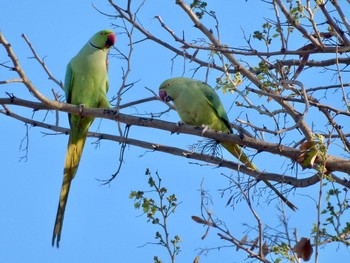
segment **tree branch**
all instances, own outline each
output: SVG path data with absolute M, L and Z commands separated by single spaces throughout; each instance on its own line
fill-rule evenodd
M 38 55 L 34 49 L 32 45 L 29 40 L 25 34 L 22 34 L 22 36 L 28 45 L 31 50 L 33 54 L 35 59 L 38 61 L 45 71 L 49 77 L 50 81 L 51 80 L 55 83 L 63 90 L 64 90 L 63 84 L 62 82 L 57 80 L 51 73 L 47 67 L 44 61 Z
M 186 125 L 179 125 L 175 123 L 148 118 L 132 116 L 120 113 L 117 114 L 116 110 L 112 109 L 84 108 L 82 109 L 78 106 L 64 103 L 60 103 L 59 110 L 82 116 L 85 116 L 108 119 L 121 122 L 131 126 L 136 126 L 150 128 L 154 128 L 175 133 L 187 134 L 212 139 L 219 142 L 229 142 L 257 149 L 259 153 L 264 151 L 286 157 L 291 160 L 296 161 L 301 152 L 297 149 L 292 148 L 284 145 L 271 143 L 248 137 L 232 134 L 228 134 L 207 129 L 203 135 L 203 128 Z M 258 179 L 262 178 L 299 187 L 306 187 L 318 182 L 319 179 L 317 175 L 303 179 L 297 179 L 293 177 L 277 174 L 265 172 L 257 172 L 248 168 L 243 165 L 232 162 L 217 157 L 197 153 L 172 147 L 160 145 L 156 143 L 149 143 L 111 135 L 103 134 L 102 138 L 114 138 L 113 140 L 120 142 L 126 139 L 126 143 L 148 149 L 156 150 L 210 163 L 220 166 L 229 168 L 252 176 Z M 329 155 L 327 158 L 326 168 L 330 171 L 338 171 L 347 173 L 350 169 L 350 163 L 348 160 Z M 55 125 L 45 124 L 18 116 L 16 118 L 32 125 L 47 128 L 56 131 Z M 345 180 L 334 177 L 336 181 L 347 187 L 350 187 L 350 181 Z M 22 100 L 17 100 L 15 105 L 30 106 L 31 102 Z M 13 117 L 13 113 L 6 111 L 1 113 Z M 316 165 L 322 162 L 318 157 L 315 162 Z M 98 134 L 93 137 L 100 138 L 101 134 L 95 133 L 90 134 Z M 58 129 L 57 131 L 66 133 L 67 130 Z M 43 110 L 46 105 L 42 105 Z M 39 108 L 37 104 L 34 105 Z

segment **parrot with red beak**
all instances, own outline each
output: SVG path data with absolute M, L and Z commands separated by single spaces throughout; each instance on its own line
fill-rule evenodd
M 106 95 L 108 88 L 108 68 L 107 57 L 109 49 L 116 43 L 116 35 L 110 30 L 101 30 L 92 36 L 89 41 L 85 44 L 75 57 L 73 57 L 67 66 L 64 85 L 67 104 L 68 103 L 90 108 L 111 108 Z M 52 246 L 56 245 L 58 248 L 60 242 L 65 210 L 72 179 L 73 179 L 77 171 L 83 150 L 89 128 L 94 120 L 94 117 L 81 116 L 72 114 L 68 114 L 70 129 L 68 144 L 64 167 L 64 175 L 53 233 L 52 242 Z

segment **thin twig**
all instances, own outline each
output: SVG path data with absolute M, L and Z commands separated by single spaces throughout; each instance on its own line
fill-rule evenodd
M 29 40 L 25 34 L 22 34 L 22 36 L 28 45 L 31 50 L 33 54 L 35 59 L 37 60 L 49 77 L 49 79 L 56 83 L 63 91 L 64 89 L 63 84 L 62 82 L 57 80 L 51 73 L 48 68 L 43 59 L 41 59 L 37 53 Z

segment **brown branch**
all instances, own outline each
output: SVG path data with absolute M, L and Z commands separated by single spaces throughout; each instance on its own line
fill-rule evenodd
M 124 10 L 112 1 L 114 0 L 108 0 L 115 10 L 118 12 L 119 16 L 127 21 L 133 26 L 142 34 L 148 39 L 160 45 L 173 52 L 177 55 L 188 59 L 194 62 L 203 67 L 210 67 L 218 70 L 224 72 L 224 68 L 221 67 L 216 65 L 211 64 L 197 58 L 195 54 L 191 55 L 186 52 L 186 50 L 182 49 L 178 49 L 164 41 L 158 38 L 153 35 L 134 20 L 131 14 L 131 13 L 130 9 Z
M 6 40 L 0 32 L 0 42 L 5 48 L 14 65 L 14 69 L 22 80 L 24 84 L 35 97 L 51 109 L 68 112 L 78 115 L 100 117 L 122 122 L 128 125 L 132 125 L 157 128 L 174 132 L 178 132 L 200 136 L 202 136 L 202 131 L 189 126 L 175 126 L 171 123 L 151 119 L 135 117 L 119 113 L 115 110 L 111 109 L 85 109 L 79 106 L 67 104 L 49 99 L 40 93 L 27 77 L 22 69 L 18 60 L 11 46 Z M 241 138 L 240 136 L 221 133 L 217 133 L 212 131 L 207 131 L 204 135 L 204 137 L 215 139 L 219 141 L 230 141 L 237 144 L 243 144 L 261 151 L 266 151 L 287 157 L 292 160 L 296 161 L 300 153 L 298 150 L 284 146 L 269 143 L 246 137 Z M 327 160 L 327 167 L 329 171 L 342 171 L 347 173 L 350 169 L 349 164 L 342 159 L 335 157 L 329 157 Z M 179 3 L 189 12 L 193 20 L 196 21 L 198 27 L 207 34 L 211 34 L 209 30 L 202 26 L 190 9 L 181 1 L 176 1 Z M 292 117 L 296 117 L 293 109 L 282 100 L 280 100 L 280 105 L 281 104 L 291 111 L 293 111 Z M 307 126 L 302 123 L 301 128 L 305 130 L 307 135 L 309 132 Z M 236 66 L 241 66 L 230 54 L 229 58 L 236 62 Z M 248 75 L 258 84 L 257 80 L 248 71 Z M 218 42 L 214 37 L 210 35 L 211 40 L 215 43 Z M 21 103 L 24 101 L 17 100 L 16 103 Z M 296 121 L 301 117 L 297 116 Z M 321 160 L 316 160 L 316 165 L 319 161 Z M 247 174 L 250 174 L 248 169 Z M 38 107 L 38 105 L 33 106 Z
M 250 258 L 254 258 L 258 259 L 263 262 L 268 263 L 270 262 L 265 257 L 262 252 L 262 243 L 263 236 L 262 226 L 260 219 L 257 220 L 260 227 L 259 226 L 260 249 L 259 253 L 254 252 L 255 246 L 256 245 L 252 245 L 252 242 L 247 241 L 247 235 L 240 240 L 233 236 L 232 232 L 227 228 L 225 224 L 215 223 L 216 222 L 220 222 L 223 220 L 213 218 L 213 214 L 212 207 L 208 208 L 205 201 L 205 197 L 211 199 L 201 185 L 201 190 L 200 188 L 201 196 L 201 218 L 192 215 L 192 219 L 197 223 L 203 224 L 208 226 L 206 232 L 202 237 L 203 240 L 208 234 L 210 228 L 213 228 L 219 231 L 217 234 L 220 238 L 229 242 L 236 246 L 236 250 L 241 249 L 245 251 L 249 256 Z M 252 206 L 252 204 L 246 190 L 242 188 L 240 183 L 235 181 L 231 178 L 227 178 L 234 184 L 239 188 L 239 190 L 245 199 L 255 219 L 257 215 Z
M 238 241 L 233 238 L 229 236 L 227 236 L 221 233 L 216 234 L 221 238 L 221 239 L 226 240 L 234 244 L 241 249 L 247 252 L 251 258 L 255 258 L 262 262 L 266 263 L 270 263 L 272 262 L 266 259 L 267 258 L 261 257 L 261 256 L 250 249 L 244 246 L 240 245 L 239 241 Z
M 0 34 L 0 42 L 4 47 L 13 64 L 13 70 L 16 71 L 20 78 L 31 93 L 39 100 L 47 105 L 51 107 L 59 106 L 59 102 L 55 102 L 50 100 L 40 93 L 32 83 L 27 77 L 20 64 L 18 59 L 13 50 L 12 47 L 5 38 L 2 33 L 1 31 Z
M 312 60 L 308 60 L 305 62 L 305 66 L 312 67 L 325 67 L 334 65 L 338 64 L 342 64 L 346 65 L 350 64 L 350 59 L 349 57 L 345 57 L 343 58 L 338 58 L 323 60 L 318 61 Z M 281 63 L 281 65 L 290 66 L 297 66 L 301 65 L 301 60 L 289 59 L 291 60 L 278 60 L 278 63 Z M 331 53 L 335 53 L 337 51 L 335 50 Z
M 32 108 L 34 111 L 41 110 L 48 110 L 52 109 L 52 108 L 42 103 L 38 102 L 31 101 L 18 98 L 14 96 L 9 97 L 11 98 L 0 98 L 0 104 L 5 104 L 12 105 L 23 106 L 28 108 Z
M 271 143 L 248 137 L 239 135 L 222 133 L 207 129 L 203 135 L 203 128 L 186 125 L 179 125 L 175 123 L 148 118 L 140 117 L 118 113 L 113 109 L 82 108 L 79 106 L 58 102 L 54 102 L 59 104 L 58 110 L 82 116 L 87 116 L 108 119 L 121 122 L 131 126 L 136 126 L 150 128 L 154 128 L 175 133 L 187 134 L 212 139 L 219 142 L 224 141 L 246 146 L 256 149 L 260 152 L 266 151 L 278 155 L 286 157 L 291 160 L 296 161 L 300 154 L 299 150 L 284 145 Z M 248 168 L 243 165 L 221 159 L 213 156 L 200 154 L 182 150 L 173 151 L 174 148 L 153 143 L 148 143 L 146 148 L 173 154 L 189 158 L 203 161 L 232 169 L 257 178 L 262 178 L 299 187 L 305 187 L 317 183 L 319 179 L 317 175 L 303 179 L 299 179 L 289 176 L 265 172 L 256 172 Z M 329 155 L 326 164 L 328 171 L 338 171 L 346 173 L 350 172 L 350 162 L 346 159 L 341 158 Z M 336 181 L 347 187 L 350 187 L 350 181 L 335 177 Z M 31 103 L 23 100 L 17 100 L 17 105 L 23 101 L 23 106 L 29 106 Z M 41 126 L 39 122 L 31 120 L 29 123 L 35 126 Z M 47 124 L 43 124 L 45 128 L 53 129 L 54 126 Z M 321 160 L 317 158 L 314 164 L 320 164 Z M 2 113 L 10 116 L 10 112 L 0 112 Z M 140 145 L 139 143 L 135 143 L 136 147 Z M 34 105 L 39 108 L 37 104 Z
M 67 112 L 78 115 L 99 117 L 121 122 L 130 125 L 162 129 L 168 131 L 195 135 L 213 139 L 220 141 L 227 141 L 257 149 L 259 152 L 264 151 L 286 157 L 295 162 L 300 154 L 299 150 L 278 144 L 270 143 L 245 136 L 231 135 L 208 130 L 203 136 L 202 129 L 195 128 L 187 125 L 179 126 L 169 122 L 162 121 L 146 118 L 141 118 L 120 113 L 113 109 L 90 109 L 64 103 L 57 101 L 51 100 L 41 94 L 26 76 L 11 46 L 6 40 L 0 32 L 0 42 L 5 48 L 14 66 L 13 68 L 18 74 L 21 80 L 24 84 L 35 97 L 43 103 L 31 102 L 15 98 L 0 99 L 2 104 L 10 104 L 19 105 L 32 108 L 35 110 L 50 109 Z M 350 169 L 350 165 L 348 160 L 333 156 L 328 156 L 327 163 L 327 167 L 329 171 L 339 171 L 349 173 Z M 216 39 L 207 28 L 203 26 L 192 11 L 181 1 L 176 1 L 189 15 L 196 25 L 210 40 L 214 44 L 220 46 L 220 42 Z M 242 72 L 259 87 L 261 87 L 260 81 L 249 71 L 245 68 L 230 54 L 225 54 L 226 58 L 233 62 L 233 65 Z M 289 114 L 298 122 L 300 117 L 290 105 L 285 102 L 282 98 L 276 98 L 276 101 L 280 103 L 285 109 L 289 110 Z M 274 174 L 267 173 L 255 174 L 249 169 L 244 170 L 244 166 L 236 164 L 236 169 L 253 176 L 269 176 L 274 179 Z M 281 181 L 281 175 L 276 175 L 277 181 L 283 182 L 287 179 L 289 184 L 299 186 L 301 181 L 296 181 L 292 178 L 286 177 Z M 312 135 L 308 127 L 302 121 L 300 125 L 307 137 Z M 135 27 L 149 35 L 145 29 L 131 20 L 130 23 L 135 23 Z M 213 162 L 224 167 L 223 160 Z M 308 177 L 306 185 L 311 182 L 315 182 Z M 319 164 L 321 160 L 316 159 L 315 164 Z M 192 153 L 186 153 L 187 156 L 192 156 Z M 349 185 L 346 181 L 343 185 Z M 8 114 L 7 111 L 1 113 Z M 124 12 L 120 8 L 120 12 Z
M 62 82 L 57 80 L 51 73 L 47 67 L 45 63 L 39 56 L 34 49 L 31 43 L 25 34 L 22 34 L 22 36 L 28 45 L 32 52 L 34 56 L 34 57 L 40 64 L 49 77 L 49 79 L 56 83 L 63 91 L 64 89 Z
M 345 45 L 348 46 L 350 45 L 350 42 L 345 35 L 344 30 L 343 32 L 335 22 L 331 16 L 326 8 L 326 5 L 323 3 L 318 5 L 326 18 L 328 23 L 331 27 L 331 28 L 335 30 L 342 40 Z
M 134 139 L 102 133 L 90 132 L 89 131 L 88 136 L 102 140 L 103 139 L 108 140 L 115 141 L 119 143 L 124 143 L 150 150 L 162 152 L 187 158 L 214 164 L 220 167 L 224 167 L 238 171 L 247 174 L 256 178 L 264 177 L 268 180 L 271 174 L 271 181 L 278 180 L 282 180 L 281 183 L 287 183 L 287 181 L 291 184 L 300 184 L 296 181 L 300 180 L 293 177 L 280 175 L 276 174 L 262 173 L 258 173 L 240 164 L 217 157 L 178 148 Z M 22 116 L 15 114 L 7 108 L 5 111 L 0 111 L 3 114 L 16 119 L 25 123 L 32 125 L 34 127 L 40 127 L 61 133 L 65 134 L 69 134 L 69 129 L 54 125 L 26 118 Z M 143 118 L 138 118 L 141 122 L 139 126 L 143 126 L 141 123 L 146 120 Z M 307 179 L 308 182 L 313 184 L 317 182 Z M 176 127 L 178 125 L 174 124 L 172 125 Z M 303 183 L 301 184 L 304 186 L 306 185 Z M 132 118 L 136 118 L 131 116 L 130 116 Z
M 307 30 L 298 23 L 297 22 L 291 15 L 290 13 L 280 0 L 274 0 L 279 7 L 290 24 L 294 27 L 305 37 L 318 49 L 323 51 L 324 47 L 323 43 L 320 43 L 317 39 L 312 36 L 314 35 L 309 34 Z
M 303 56 L 311 54 L 334 54 L 338 50 L 341 54 L 350 52 L 350 46 L 326 46 L 321 50 L 315 48 L 311 48 L 314 46 L 303 46 L 295 50 L 291 50 L 285 49 L 287 50 L 265 51 L 261 51 L 251 48 L 250 49 L 238 48 L 227 46 L 219 45 L 221 46 L 211 46 L 197 45 L 181 40 L 177 35 L 171 35 L 178 40 L 183 44 L 182 49 L 193 49 L 197 51 L 200 50 L 217 52 L 230 54 L 246 56 L 261 56 L 268 57 L 283 56 L 288 55 Z M 222 71 L 223 68 L 219 67 L 218 69 Z M 177 55 L 184 55 L 182 52 Z M 153 40 L 153 37 L 148 39 Z M 346 64 L 346 61 L 343 62 Z M 307 49 L 304 47 L 308 47 Z
M 0 84 L 4 84 L 15 83 L 23 83 L 23 80 L 19 79 L 10 79 L 8 80 L 0 81 Z
M 199 30 L 211 41 L 213 45 L 217 47 L 222 46 L 221 44 L 215 37 L 208 28 L 205 27 L 200 21 L 196 15 L 191 9 L 190 7 L 185 4 L 182 0 L 176 0 L 176 4 L 177 4 L 182 8 L 192 21 Z M 230 61 L 237 71 L 241 73 L 251 81 L 255 85 L 260 89 L 264 90 L 273 94 L 276 92 L 264 86 L 255 74 L 254 74 L 246 68 L 242 66 L 238 60 L 231 54 L 223 53 L 224 56 Z M 297 123 L 299 122 L 299 127 L 303 132 L 307 140 L 312 140 L 312 132 L 304 120 L 299 121 L 301 119 L 300 114 L 296 111 L 297 110 L 285 101 L 281 100 L 276 100 L 276 102 L 280 104 L 293 119 Z
M 319 103 L 316 99 L 310 96 L 308 96 L 308 98 L 310 106 L 314 106 L 320 109 L 323 109 L 334 112 L 334 114 L 341 115 L 350 116 L 350 112 L 349 111 L 343 110 L 327 105 Z M 305 103 L 305 100 L 296 98 L 288 95 L 289 96 L 284 96 L 280 95 L 272 94 L 259 90 L 254 89 L 250 87 L 246 87 L 247 92 L 248 91 L 253 92 L 262 96 L 271 97 L 291 102 Z M 340 85 L 334 85 L 330 86 L 327 86 L 315 88 L 306 90 L 306 92 L 310 91 L 326 89 L 335 88 L 340 88 Z M 274 131 L 269 131 L 271 132 L 269 133 L 276 134 L 276 132 Z M 342 85 L 345 86 L 349 86 L 349 84 L 345 84 L 347 85 Z
M 339 14 L 340 17 L 348 32 L 349 34 L 350 32 L 350 26 L 345 15 L 344 14 L 341 7 L 339 6 L 338 1 L 339 0 L 332 0 L 331 2 L 336 9 Z
M 121 9 L 118 5 L 112 3 L 114 1 L 109 0 L 113 7 L 118 11 L 120 16 L 125 19 L 141 32 L 148 39 L 157 43 L 175 53 L 179 56 L 181 56 L 193 61 L 203 67 L 210 67 L 218 70 L 222 72 L 236 73 L 237 69 L 227 69 L 214 64 L 211 64 L 201 60 L 196 57 L 198 50 L 202 50 L 233 54 L 247 56 L 264 56 L 269 57 L 285 55 L 292 55 L 303 56 L 311 54 L 324 53 L 335 53 L 333 52 L 345 53 L 350 51 L 350 47 L 348 46 L 335 47 L 331 46 L 325 47 L 321 50 L 317 48 L 304 50 L 305 49 L 290 50 L 282 49 L 281 51 L 267 52 L 263 52 L 251 49 L 249 50 L 245 50 L 234 48 L 227 46 L 223 47 L 221 44 L 217 46 L 199 46 L 187 42 L 182 38 L 178 37 L 173 30 L 172 30 L 163 22 L 159 16 L 156 16 L 162 27 L 173 37 L 176 42 L 179 42 L 183 45 L 181 50 L 174 47 L 154 36 L 148 31 L 144 29 L 141 25 L 137 24 L 133 17 L 128 17 L 128 14 L 132 12 Z M 320 61 L 311 60 L 306 62 L 305 66 L 327 66 L 336 64 L 334 59 L 328 59 L 330 60 Z M 283 63 L 283 65 L 300 65 L 300 60 L 287 60 L 285 61 L 279 61 L 279 63 Z M 349 64 L 349 58 L 339 58 L 337 63 Z M 186 50 L 190 48 L 194 50 L 193 56 L 189 54 Z

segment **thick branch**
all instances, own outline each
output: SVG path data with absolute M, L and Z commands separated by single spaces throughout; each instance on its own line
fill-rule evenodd
M 87 116 L 108 119 L 124 123 L 131 126 L 136 126 L 159 129 L 172 132 L 170 133 L 180 133 L 193 135 L 213 139 L 220 142 L 225 141 L 253 148 L 261 152 L 265 151 L 289 158 L 291 160 L 296 161 L 301 152 L 297 149 L 293 148 L 284 145 L 272 143 L 244 136 L 232 134 L 228 134 L 207 129 L 204 134 L 202 128 L 186 125 L 180 125 L 170 122 L 158 120 L 150 118 L 138 117 L 121 113 L 119 113 L 114 109 L 83 108 L 79 106 L 69 104 L 55 101 L 48 100 L 48 105 L 52 105 L 52 109 L 58 110 L 81 116 Z M 329 171 L 338 171 L 346 173 L 349 173 L 350 169 L 350 162 L 346 159 L 328 155 L 326 166 Z M 27 101 L 21 100 L 16 102 L 18 106 L 22 101 L 24 106 L 28 107 L 31 103 Z M 317 158 L 314 164 L 320 164 L 321 160 Z M 39 107 L 36 103 L 35 107 Z
M 155 143 L 149 142 L 103 133 L 89 132 L 87 136 L 103 140 L 111 140 L 119 143 L 123 143 L 155 151 L 158 151 L 174 155 L 213 164 L 219 167 L 224 167 L 238 171 L 258 179 L 262 178 L 284 184 L 290 185 L 294 187 L 307 187 L 316 183 L 319 182 L 319 177 L 317 174 L 306 178 L 300 179 L 293 177 L 279 174 L 264 172 L 257 172 L 248 168 L 243 165 L 214 156 L 195 152 L 175 147 L 168 146 Z M 69 134 L 69 129 L 62 127 L 41 122 L 23 117 L 9 111 L 5 112 L 0 110 L 0 112 L 18 120 L 31 125 L 34 127 L 40 127 L 64 134 Z M 196 127 L 184 125 L 180 128 L 177 124 L 165 122 L 167 126 L 172 126 L 172 128 L 164 130 L 173 130 L 180 129 L 193 130 L 195 134 L 199 130 Z M 333 175 L 333 179 L 338 183 L 346 187 L 350 188 L 350 183 L 346 180 L 341 179 Z M 145 119 L 131 116 L 127 116 L 135 120 L 128 123 L 138 123 L 134 118 L 139 119 L 139 126 L 143 126 Z M 219 133 L 211 131 L 207 132 L 212 134 L 215 138 Z M 158 121 L 149 119 L 149 123 L 155 122 L 161 123 L 164 121 Z M 239 137 L 238 136 L 226 134 L 229 136 Z M 28 105 L 27 101 L 25 104 Z

